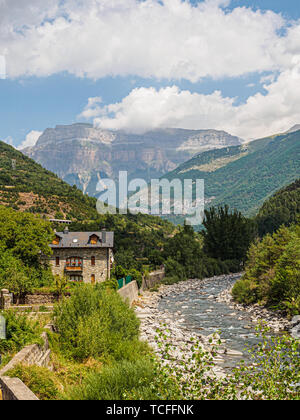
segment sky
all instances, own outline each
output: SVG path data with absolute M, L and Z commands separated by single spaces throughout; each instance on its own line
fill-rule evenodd
M 300 121 L 300 0 L 54 0 L 47 2 L 40 0 L 0 0 L 0 139 L 19 148 L 33 146 L 44 129 L 61 124 L 88 122 L 99 128 L 139 133 L 158 128 L 220 129 L 240 137 L 246 141 L 285 131 Z

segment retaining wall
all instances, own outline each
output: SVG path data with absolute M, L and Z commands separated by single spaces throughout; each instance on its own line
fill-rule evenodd
M 13 401 L 17 400 L 24 401 L 37 401 L 38 399 L 34 393 L 18 378 L 0 377 L 0 388 L 2 392 L 2 400 L 7 401 Z
M 137 300 L 139 292 L 138 286 L 136 281 L 132 281 L 132 282 L 122 288 L 123 289 L 118 290 L 119 295 L 126 301 L 127 300 L 130 306 L 131 306 L 134 301 Z
M 147 290 L 152 288 L 156 285 L 161 283 L 165 276 L 165 270 L 163 269 L 150 273 L 148 276 L 144 277 L 141 289 L 142 291 Z
M 52 304 L 58 301 L 58 296 L 54 294 L 38 293 L 40 294 L 30 294 L 26 295 L 25 300 L 25 305 L 43 305 Z
M 46 332 L 44 332 L 41 336 L 43 340 L 43 345 L 41 346 L 37 344 L 27 346 L 14 356 L 14 357 L 5 367 L 0 370 L 0 386 L 2 393 L 2 399 L 5 400 L 39 400 L 38 399 L 23 382 L 16 378 L 5 377 L 6 373 L 20 363 L 30 366 L 34 365 L 50 368 L 50 360 L 51 352 L 48 339 Z M 50 325 L 45 328 L 52 329 Z

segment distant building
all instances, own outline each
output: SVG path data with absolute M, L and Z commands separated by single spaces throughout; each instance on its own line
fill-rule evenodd
M 67 227 L 64 232 L 55 232 L 56 237 L 50 245 L 54 253 L 50 258 L 50 264 L 54 275 L 64 275 L 68 276 L 70 281 L 96 284 L 104 281 L 110 278 L 111 267 L 113 260 L 114 233 L 105 231 L 97 232 L 69 232 Z

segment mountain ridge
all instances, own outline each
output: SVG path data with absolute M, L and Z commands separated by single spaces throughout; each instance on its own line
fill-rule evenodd
M 171 172 L 164 176 L 170 180 L 175 178 L 184 179 L 205 179 L 206 200 L 213 205 L 229 204 L 232 208 L 236 208 L 248 215 L 254 215 L 267 198 L 299 177 L 300 169 L 300 130 L 295 132 L 261 139 L 242 145 L 200 153 Z M 214 163 L 229 159 L 223 165 L 213 168 Z
M 70 184 L 74 184 L 90 195 L 95 195 L 97 182 L 102 178 L 110 178 L 117 179 L 119 171 L 127 171 L 129 179 L 140 178 L 147 180 L 159 177 L 175 168 L 198 152 L 206 150 L 242 144 L 242 139 L 220 130 L 159 129 L 147 132 L 141 135 L 127 133 L 123 131 L 112 131 L 96 129 L 91 124 L 78 123 L 64 126 L 59 125 L 54 128 L 46 129 L 39 138 L 35 146 L 22 150 L 25 154 Z

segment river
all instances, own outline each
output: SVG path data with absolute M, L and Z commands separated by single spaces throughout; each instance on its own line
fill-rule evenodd
M 160 300 L 158 306 L 159 311 L 169 314 L 175 318 L 180 319 L 181 325 L 189 331 L 193 331 L 207 336 L 215 332 L 220 332 L 221 338 L 226 340 L 226 347 L 243 353 L 243 356 L 224 356 L 224 368 L 229 369 L 237 365 L 240 359 L 249 360 L 249 355 L 247 351 L 247 346 L 254 347 L 259 341 L 256 335 L 255 325 L 251 321 L 251 314 L 243 310 L 239 310 L 229 304 L 218 302 L 216 299 L 220 293 L 234 284 L 239 277 L 235 275 L 231 276 L 223 276 L 205 281 L 200 281 L 194 280 L 191 287 L 180 290 L 174 289 Z

